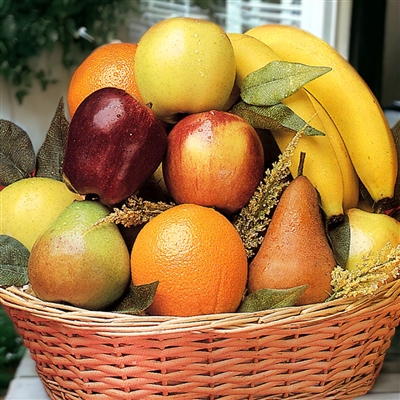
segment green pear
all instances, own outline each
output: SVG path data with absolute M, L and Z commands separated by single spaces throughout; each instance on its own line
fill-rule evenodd
M 19 180 L 5 187 L 0 193 L 0 234 L 11 236 L 19 241 L 30 250 L 37 238 L 58 215 L 69 205 L 75 200 L 83 199 L 81 196 L 70 191 L 64 183 L 54 179 L 41 177 L 33 177 Z
M 50 225 L 36 241 L 32 249 L 28 263 L 28 273 L 29 281 L 37 297 L 46 301 L 67 303 L 79 307 L 92 310 L 105 309 L 121 297 L 130 283 L 130 262 L 128 249 L 118 227 L 112 223 L 94 224 L 109 213 L 109 209 L 95 201 L 84 200 L 79 202 L 75 201 L 62 212 Z
M 400 222 L 393 218 L 385 214 L 379 214 L 367 211 L 357 208 L 351 208 L 345 212 L 349 219 L 350 233 L 350 242 L 349 253 L 345 269 L 352 270 L 356 269 L 357 265 L 363 262 L 364 258 L 376 253 L 382 249 L 389 243 L 395 247 L 400 243 Z

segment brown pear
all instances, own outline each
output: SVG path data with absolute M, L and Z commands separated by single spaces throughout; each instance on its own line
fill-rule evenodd
M 324 225 L 323 217 L 319 204 L 317 192 L 307 177 L 300 175 L 292 181 L 284 191 L 272 217 L 271 221 L 259 250 L 249 266 L 249 275 L 248 288 L 250 293 L 264 288 L 277 289 L 285 289 L 308 284 L 307 288 L 295 305 L 302 305 L 318 303 L 326 300 L 331 292 L 331 273 L 336 264 L 333 252 L 328 241 Z

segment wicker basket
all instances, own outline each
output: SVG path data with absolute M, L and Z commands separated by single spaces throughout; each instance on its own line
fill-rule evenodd
M 376 294 L 355 299 L 346 299 L 310 306 L 290 307 L 256 313 L 211 315 L 188 318 L 143 317 L 105 312 L 93 312 L 41 301 L 17 288 L 0 289 L 0 299 L 11 317 L 36 363 L 37 371 L 51 399 L 156 399 L 164 397 L 191 399 L 211 398 L 238 399 L 347 399 L 366 394 L 373 385 L 382 365 L 385 355 L 400 319 L 400 279 L 380 288 Z

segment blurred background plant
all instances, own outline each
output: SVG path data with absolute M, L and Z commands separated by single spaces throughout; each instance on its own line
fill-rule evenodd
M 0 342 L 0 398 L 5 395 L 8 386 L 14 375 L 16 369 L 20 361 L 24 354 L 25 350 L 22 340 L 16 332 L 11 320 L 3 307 L 0 305 L 0 325 L 1 329 Z
M 35 57 L 39 56 L 45 50 L 51 53 L 58 43 L 62 49 L 62 63 L 67 69 L 82 61 L 82 55 L 79 59 L 75 54 L 87 54 L 96 47 L 109 41 L 116 37 L 116 33 L 126 17 L 128 8 L 132 11 L 139 1 L 113 0 L 1 0 L 0 21 L 0 74 L 15 87 L 15 93 L 20 104 L 28 93 L 34 81 L 38 81 L 44 91 L 48 85 L 57 81 L 48 70 L 35 68 Z

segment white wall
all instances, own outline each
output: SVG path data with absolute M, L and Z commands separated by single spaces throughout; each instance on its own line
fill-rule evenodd
M 60 81 L 56 84 L 50 84 L 44 92 L 36 81 L 29 94 L 24 99 L 21 106 L 15 98 L 15 88 L 7 82 L 1 76 L 0 97 L 0 118 L 12 121 L 26 131 L 31 138 L 36 152 L 43 142 L 46 134 L 61 98 L 64 97 L 64 102 L 67 109 L 67 93 L 69 81 L 74 70 L 69 71 L 62 67 L 60 50 L 56 50 L 53 54 L 43 54 L 39 60 L 35 60 L 37 65 L 51 71 L 53 76 Z
M 347 61 L 349 57 L 349 42 L 351 26 L 351 21 L 352 1 L 342 1 L 337 2 L 337 12 L 336 31 L 335 46 L 334 46 Z

